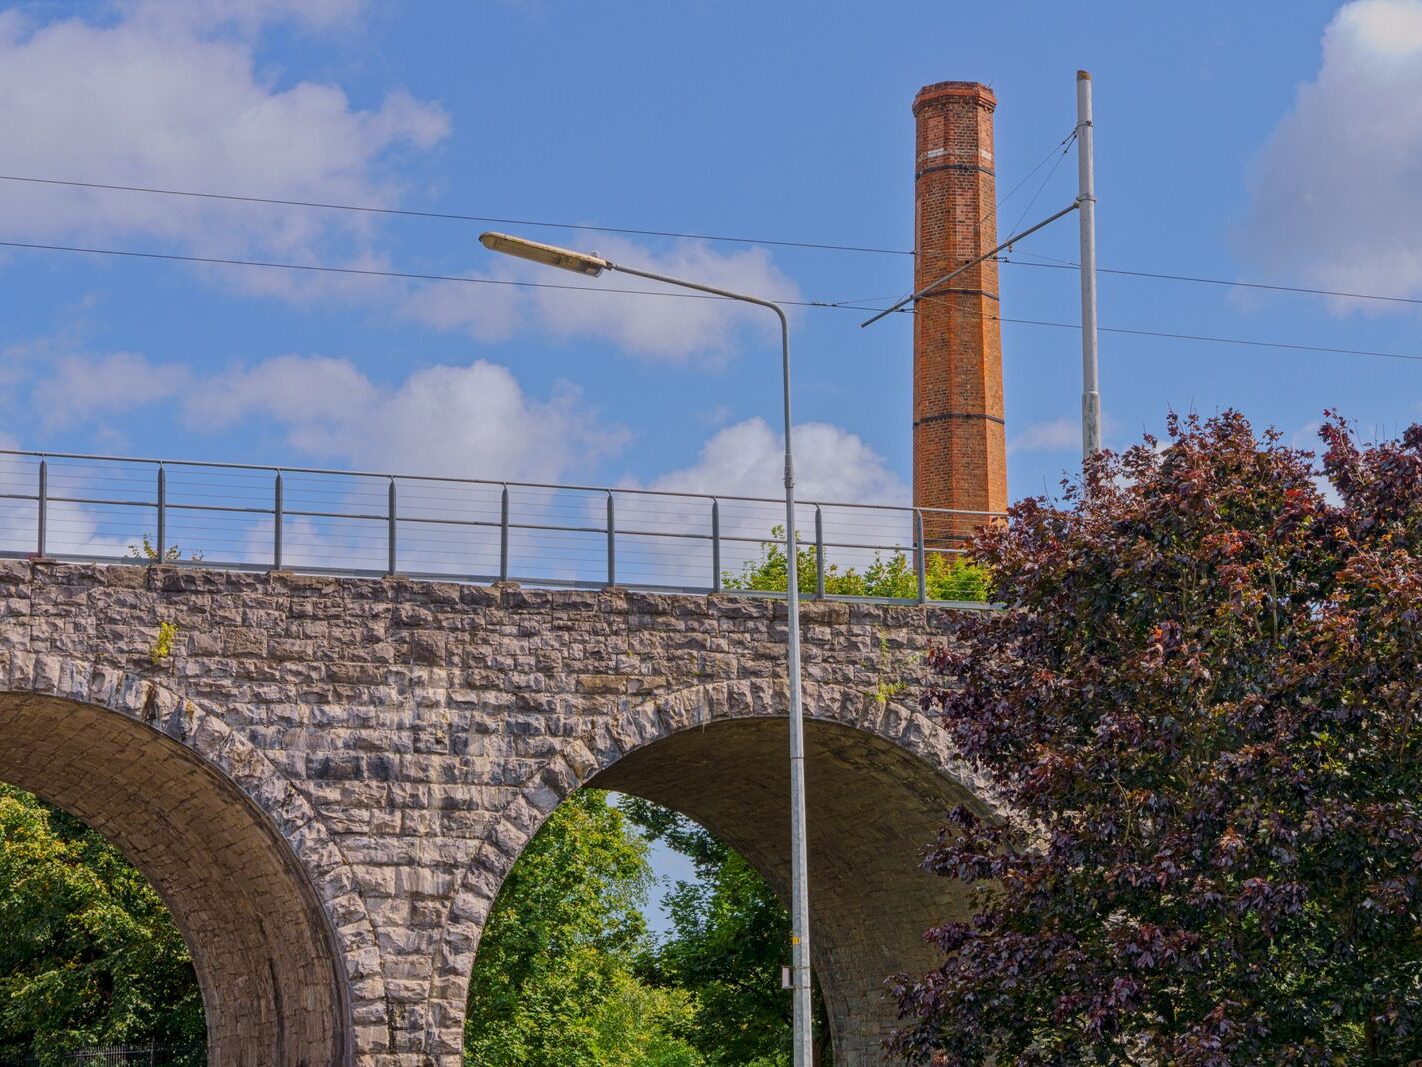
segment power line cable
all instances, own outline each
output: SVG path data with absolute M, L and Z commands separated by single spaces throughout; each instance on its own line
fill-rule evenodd
M 1055 145 L 1010 189 L 1008 193 L 991 205 L 978 222 L 979 229 L 991 218 L 999 213 L 1000 209 L 1047 163 L 1051 161 L 1057 152 L 1069 146 L 1076 136 L 1074 129 L 1068 136 Z M 1038 196 L 1041 191 L 1039 187 Z
M 397 271 L 362 268 L 215 257 L 0 240 L 0 247 L 39 251 L 61 252 L 213 265 L 251 267 L 398 279 L 575 291 L 587 291 L 683 299 L 726 300 L 716 295 L 660 290 L 628 289 L 589 285 L 576 285 Z M 871 307 L 860 306 L 856 301 L 815 301 L 780 299 L 778 303 L 794 306 L 855 310 L 877 310 Z
M 1411 305 L 1422 305 L 1422 298 L 1413 298 L 1341 291 L 1305 287 L 1213 278 L 1209 277 L 1101 267 L 1097 266 L 1098 273 L 1181 282 L 1245 288 L 1331 297 L 1399 303 Z M 1052 262 L 1034 262 L 1000 257 L 999 261 L 1010 265 L 1056 269 L 1080 270 L 1079 263 L 1063 260 Z M 1035 253 L 1015 253 L 1017 254 L 1038 255 Z
M 1052 167 L 1037 188 L 1031 199 L 1010 228 L 1010 232 L 1014 232 L 1018 229 L 1049 183 L 1069 151 L 1072 144 L 1078 133 L 1074 130 L 1059 146 L 1060 150 Z
M 916 251 L 856 245 L 757 238 L 494 217 L 314 201 L 284 199 L 0 174 L 0 181 L 118 191 L 226 201 L 337 210 L 388 215 L 610 233 L 756 245 L 904 256 L 914 256 Z M 1422 305 L 1422 298 L 1413 298 L 1148 271 L 1098 267 L 1098 273 L 1171 281 L 1413 305 Z M 1068 269 L 1079 269 L 1079 264 L 1069 261 L 1038 263 L 1000 257 L 999 262 L 1022 266 Z M 919 252 L 943 253 L 947 249 L 924 249 Z M 992 206 L 983 221 L 997 210 L 998 205 Z M 1040 162 L 1027 177 L 1040 168 Z M 1012 192 L 1025 183 L 1025 177 Z M 1011 192 L 999 204 L 1005 203 Z
M 908 251 L 863 246 L 676 232 L 659 230 L 493 217 L 450 212 L 438 212 L 316 201 L 309 201 L 150 187 L 0 174 L 0 181 L 4 181 L 248 203 L 345 211 L 395 216 L 611 233 L 820 250 L 900 255 L 914 255 Z
M 1137 336 L 1171 339 L 1329 354 L 1386 358 L 1411 361 L 1422 361 L 1422 355 L 1369 350 L 1363 350 L 1203 335 L 1098 326 L 1100 332 Z M 1000 318 L 1001 322 L 1081 330 L 1081 325 L 1039 320 Z
M 732 243 L 907 256 L 916 255 L 913 251 L 841 244 L 741 237 L 636 228 L 604 226 L 482 216 L 467 213 L 426 211 L 320 201 L 312 201 L 119 184 L 0 174 L 0 181 L 226 201 L 230 202 L 310 208 L 439 220 L 627 234 Z M 1054 147 L 999 201 L 993 204 L 979 222 L 980 226 L 1004 204 L 1064 145 L 1068 145 L 1076 135 L 1074 131 Z
M 593 291 L 620 294 L 682 299 L 726 299 L 715 295 L 653 290 L 638 290 L 406 272 L 224 258 L 7 241 L 0 241 L 0 247 L 40 251 L 51 251 L 202 264 L 265 268 L 414 280 L 576 291 Z M 1212 336 L 1100 326 L 1101 332 L 1139 336 L 1339 355 L 1348 355 L 1422 361 L 1422 355 Z M 844 301 L 779 300 L 784 305 L 836 310 L 881 311 L 885 309 Z M 1079 330 L 1080 324 L 990 316 L 971 315 L 989 321 Z M 932 296 L 949 295 L 957 290 L 936 291 Z M 909 308 L 902 308 L 902 312 L 912 314 Z

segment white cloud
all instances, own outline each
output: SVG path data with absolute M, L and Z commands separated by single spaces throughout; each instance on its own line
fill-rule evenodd
M 130 0 L 122 6 L 136 17 L 154 22 L 206 27 L 229 25 L 249 33 L 268 22 L 291 21 L 313 29 L 327 29 L 353 20 L 365 7 L 365 0 L 136 0 Z
M 529 292 L 511 285 L 480 285 L 445 282 L 429 282 L 412 288 L 401 301 L 400 310 L 405 317 L 438 330 L 462 332 L 479 341 L 502 341 L 513 335 L 521 326 L 529 304 Z M 482 275 L 470 273 L 469 278 L 494 278 L 500 281 L 507 280 L 507 275 Z
M 825 506 L 820 509 L 828 563 L 843 568 L 868 566 L 878 553 L 891 552 L 914 540 L 908 487 L 861 438 L 835 425 L 813 422 L 795 426 L 797 532 L 805 542 L 815 537 L 816 513 L 810 502 L 900 505 L 887 509 Z M 783 488 L 784 454 L 783 436 L 757 417 L 720 429 L 705 442 L 695 464 L 654 478 L 646 488 L 665 493 L 716 494 L 720 499 L 721 569 L 737 573 L 746 561 L 758 558 L 774 527 L 784 527 Z M 697 586 L 705 584 L 711 570 L 710 540 L 655 540 L 643 537 L 635 546 L 647 572 L 660 576 L 655 580 Z M 632 511 L 631 519 L 638 527 L 706 538 L 711 532 L 710 502 L 702 499 L 667 496 L 623 498 L 619 506 Z M 758 501 L 726 500 L 732 496 L 758 497 Z
M 1032 424 L 1009 438 L 1007 448 L 1009 454 L 1021 452 L 1040 452 L 1063 451 L 1069 449 L 1081 449 L 1081 422 L 1066 417 Z
M 449 134 L 450 120 L 440 107 L 396 88 L 374 107 L 356 107 L 340 85 L 288 78 L 260 56 L 260 30 L 281 21 L 324 33 L 360 23 L 362 0 L 133 0 L 101 7 L 99 15 L 40 21 L 17 11 L 0 12 L 0 128 L 7 130 L 6 173 L 120 185 L 215 192 L 299 201 L 392 205 L 399 203 L 398 163 L 438 145 Z M 652 297 L 575 291 L 580 287 L 680 291 L 616 273 L 593 280 L 490 257 L 471 246 L 472 277 L 569 285 L 571 289 L 529 289 L 213 266 L 193 269 L 225 286 L 286 300 L 333 299 L 380 307 L 435 329 L 464 332 L 480 341 L 504 340 L 524 329 L 557 338 L 602 338 L 649 359 L 677 363 L 724 360 L 743 337 L 774 346 L 776 321 L 764 308 L 685 295 Z M 345 212 L 24 183 L 2 183 L 0 228 L 17 241 L 117 244 L 143 239 L 146 247 L 202 256 L 272 259 L 386 271 L 392 265 L 379 240 L 379 218 Z M 591 243 L 614 260 L 773 298 L 798 299 L 798 289 L 762 248 L 721 253 L 700 242 L 680 242 L 655 252 L 623 239 L 602 235 Z
M 141 532 L 130 538 L 123 537 L 112 520 L 103 522 L 104 516 L 84 506 L 52 498 L 61 494 L 84 495 L 89 484 L 82 475 L 53 468 L 50 472 L 50 499 L 46 512 L 46 555 L 82 555 L 114 558 L 126 555 L 130 546 L 141 536 Z M 37 503 L 30 501 L 9 499 L 0 511 L 0 549 L 11 553 L 28 554 L 37 551 Z M 29 495 L 37 493 L 38 462 L 35 458 L 0 454 L 0 483 L 9 493 Z M 0 432 L 0 449 L 13 450 L 21 448 L 20 443 L 10 435 Z
M 573 292 L 565 290 L 535 290 L 535 299 L 546 327 L 559 335 L 590 334 L 606 337 L 635 352 L 661 360 L 682 362 L 695 353 L 725 354 L 735 333 L 748 326 L 759 338 L 778 338 L 778 324 L 771 311 L 741 302 L 698 298 L 696 294 L 615 272 L 584 281 L 570 274 L 573 284 L 624 290 L 652 290 L 685 296 L 647 296 Z M 798 300 L 801 295 L 792 281 L 775 267 L 765 249 L 755 248 L 725 254 L 717 253 L 702 242 L 680 242 L 663 254 L 652 254 L 629 241 L 602 235 L 597 239 L 598 253 L 615 262 L 623 261 L 643 269 L 771 299 Z
M 268 359 L 250 368 L 237 368 L 201 382 L 188 394 L 184 412 L 187 423 L 194 429 L 224 429 L 257 415 L 290 427 L 294 446 L 323 455 L 339 449 L 324 436 L 333 425 L 339 425 L 353 413 L 363 413 L 376 404 L 379 391 L 350 360 L 317 356 L 289 355 Z
M 30 394 L 30 405 L 47 427 L 62 426 L 88 419 L 102 422 L 105 416 L 124 412 L 176 395 L 189 381 L 190 371 L 182 364 L 154 364 L 138 353 L 119 352 L 104 356 L 66 355 L 47 361 L 44 376 L 40 378 Z
M 620 447 L 626 436 L 620 429 L 599 424 L 572 386 L 561 386 L 543 401 L 528 396 L 507 368 L 481 360 L 466 366 L 436 366 L 417 371 L 393 388 L 378 386 L 347 360 L 322 357 L 284 356 L 221 375 L 195 386 L 185 404 L 184 417 L 193 428 L 219 428 L 252 418 L 262 418 L 285 430 L 291 446 L 311 455 L 344 461 L 360 469 L 460 477 L 548 481 L 566 478 Z
M 1256 162 L 1252 205 L 1241 234 L 1240 255 L 1273 272 L 1325 288 L 1406 296 L 1422 295 L 1422 0 L 1355 0 L 1341 8 L 1324 33 L 1321 68 L 1313 81 L 1300 87 L 1292 110 L 1280 121 Z M 1337 308 L 1346 311 L 1360 302 L 1338 301 Z
M 120 6 L 118 18 L 34 23 L 15 10 L 0 14 L 0 123 L 6 131 L 6 173 L 106 183 L 235 193 L 265 197 L 383 204 L 394 202 L 398 191 L 384 167 L 394 149 L 430 149 L 446 135 L 450 123 L 441 109 L 397 89 L 371 110 L 355 108 L 339 86 L 303 81 L 283 85 L 257 57 L 252 33 L 262 22 L 285 17 L 322 28 L 351 18 L 360 6 L 351 0 L 259 0 L 151 1 Z M 370 220 L 342 213 L 7 182 L 0 204 L 0 224 L 14 238 L 43 240 L 155 238 L 201 254 L 258 253 L 357 256 L 369 250 Z
M 795 426 L 796 493 L 800 499 L 856 503 L 907 504 L 910 490 L 887 465 L 884 459 L 855 434 L 828 423 L 813 422 Z M 667 491 L 732 494 L 775 498 L 783 494 L 784 438 L 762 419 L 752 418 L 722 429 L 706 441 L 695 464 L 654 478 L 649 488 Z
M 607 340 L 646 359 L 677 364 L 725 361 L 737 341 L 748 333 L 756 343 L 774 347 L 778 337 L 778 323 L 771 311 L 741 302 L 701 298 L 695 293 L 611 271 L 595 279 L 503 259 L 491 259 L 489 273 L 469 276 L 506 281 L 527 281 L 565 288 L 523 288 L 515 286 L 461 286 L 453 283 L 433 284 L 414 291 L 401 307 L 406 316 L 439 329 L 460 329 L 480 340 L 501 340 L 526 327 L 560 338 L 589 337 Z M 601 235 L 587 242 L 606 258 L 651 271 L 772 299 L 799 300 L 801 294 L 792 280 L 777 268 L 764 248 L 721 254 L 703 242 L 683 241 L 659 253 L 627 240 Z M 647 292 L 670 295 L 638 295 Z

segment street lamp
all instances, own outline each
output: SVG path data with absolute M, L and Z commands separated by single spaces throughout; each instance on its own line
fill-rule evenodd
M 782 307 L 771 301 L 615 263 L 598 256 L 576 252 L 496 232 L 483 232 L 479 240 L 489 250 L 594 277 L 605 271 L 614 271 L 771 309 L 779 319 L 782 343 L 783 405 L 784 426 L 785 546 L 787 566 L 787 667 L 789 690 L 790 777 L 791 781 L 791 898 L 794 1067 L 811 1067 L 811 1002 L 807 870 L 805 782 L 800 657 L 799 607 L 792 439 L 788 322 Z

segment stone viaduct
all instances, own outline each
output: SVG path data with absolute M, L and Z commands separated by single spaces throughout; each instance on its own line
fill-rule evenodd
M 205 1004 L 212 1064 L 395 1067 L 460 1064 L 465 996 L 483 924 L 505 875 L 543 819 L 571 791 L 585 784 L 633 793 L 683 811 L 738 848 L 783 893 L 789 876 L 782 604 L 752 597 L 659 595 L 617 589 L 570 591 L 245 572 L 162 565 L 94 565 L 0 561 L 0 777 L 78 815 L 118 844 L 160 891 L 192 950 Z M 989 811 L 987 794 L 897 683 L 929 640 L 950 640 L 956 613 L 931 607 L 811 601 L 803 606 L 814 964 L 828 1004 L 837 1064 L 876 1064 L 894 1013 L 882 994 L 886 974 L 930 966 L 922 929 L 964 910 L 952 887 L 916 867 L 946 808 L 961 801 Z M 160 622 L 178 626 L 171 655 L 152 663 Z

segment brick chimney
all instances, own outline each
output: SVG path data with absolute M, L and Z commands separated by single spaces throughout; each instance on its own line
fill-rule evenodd
M 975 511 L 1004 511 L 1007 503 L 1005 440 L 997 264 L 989 261 L 969 269 L 917 304 L 914 323 L 914 501 L 917 506 Z M 942 82 L 921 88 L 913 103 L 916 126 L 915 201 L 915 292 L 997 245 L 993 132 L 994 95 L 985 85 L 967 82 Z M 925 537 L 930 546 L 958 542 L 983 521 L 925 516 Z

